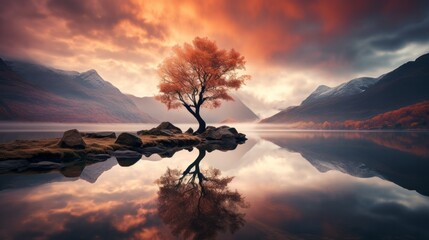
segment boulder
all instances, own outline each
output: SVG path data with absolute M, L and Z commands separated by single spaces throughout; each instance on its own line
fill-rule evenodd
M 121 133 L 116 140 L 115 143 L 131 147 L 140 147 L 142 144 L 142 142 L 140 138 L 132 134 L 128 133 Z
M 205 131 L 200 136 L 206 139 L 207 140 L 216 140 L 229 141 L 244 142 L 246 139 L 244 134 L 240 133 L 234 128 L 229 127 L 227 126 L 223 126 L 216 128 L 212 126 L 208 126 Z
M 236 139 L 238 143 L 243 143 L 247 140 L 246 135 L 242 133 L 238 133 L 236 136 Z
M 83 137 L 92 138 L 116 138 L 116 136 L 115 132 L 89 132 L 87 133 L 83 133 Z
M 170 130 L 165 130 L 167 129 L 163 130 L 159 130 L 161 133 L 161 135 L 168 136 L 174 136 L 174 133 Z
M 208 140 L 214 140 L 231 139 L 235 138 L 235 135 L 228 129 L 230 128 L 224 127 L 215 128 L 213 127 L 208 127 L 202 134 L 203 137 Z
M 175 134 L 169 130 L 162 130 L 154 128 L 153 129 L 147 130 L 141 130 L 136 133 L 139 135 L 148 135 L 165 136 L 172 136 Z
M 156 128 L 156 129 L 163 130 L 169 130 L 173 133 L 177 134 L 182 133 L 182 130 L 179 128 L 173 125 L 172 123 L 168 122 L 163 122 L 157 127 Z
M 162 122 L 160 125 L 155 128 L 153 128 L 149 130 L 142 130 L 137 132 L 138 135 L 150 135 L 169 136 L 173 136 L 174 134 L 178 134 L 182 133 L 181 129 L 175 126 L 169 122 Z
M 76 129 L 72 129 L 65 132 L 64 132 L 63 136 L 59 142 L 58 145 L 63 148 L 82 149 L 86 148 L 86 144 L 83 140 L 80 133 Z
M 222 129 L 226 129 L 230 132 L 235 135 L 239 134 L 237 130 L 235 128 L 226 126 L 222 126 L 218 128 Z
M 190 127 L 191 128 L 187 128 L 189 129 L 184 132 L 187 134 L 193 134 L 194 132 L 194 130 Z
M 151 135 L 150 130 L 139 130 L 141 131 L 137 131 L 137 135 Z

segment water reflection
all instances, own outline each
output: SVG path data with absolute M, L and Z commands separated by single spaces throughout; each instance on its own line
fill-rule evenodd
M 239 209 L 248 207 L 241 194 L 236 191 L 232 191 L 228 188 L 228 184 L 233 180 L 233 177 L 221 177 L 221 171 L 213 168 L 206 170 L 200 170 L 200 163 L 206 155 L 206 149 L 198 149 L 199 153 L 197 157 L 182 173 L 177 169 L 168 169 L 164 175 L 156 182 L 159 184 L 158 201 L 158 211 L 160 216 L 164 223 L 170 226 L 174 235 L 186 239 L 190 238 L 195 239 L 212 239 L 216 237 L 219 232 L 225 232 L 234 233 L 245 224 L 244 215 Z
M 390 181 L 404 188 L 411 190 L 415 190 L 421 194 L 429 197 L 429 174 L 426 173 L 429 168 L 429 133 L 409 132 L 366 132 L 362 133 L 352 132 L 307 132 L 298 134 L 294 133 L 279 135 L 272 134 L 263 136 L 263 138 L 272 142 L 281 147 L 294 152 L 298 152 L 316 168 L 319 172 L 326 172 L 332 170 L 336 170 L 359 178 L 378 177 Z
M 339 133 L 327 132 L 311 133 L 307 132 L 287 133 L 278 134 L 272 133 L 258 135 L 231 151 L 225 151 L 232 146 L 226 146 L 210 153 L 212 147 L 176 152 L 172 158 L 143 158 L 134 163 L 119 165 L 116 158 L 90 164 L 72 166 L 68 169 L 36 172 L 9 173 L 0 175 L 0 239 L 170 239 L 200 237 L 223 239 L 429 239 L 429 198 L 426 193 L 429 183 L 425 173 L 428 168 L 428 133 Z M 251 208 L 243 208 L 241 200 L 244 195 Z M 235 201 L 237 206 L 231 209 L 229 203 Z M 237 229 L 233 234 L 225 233 L 232 230 Z M 234 181 L 224 176 L 234 176 Z M 218 171 L 213 168 L 222 170 L 222 177 Z

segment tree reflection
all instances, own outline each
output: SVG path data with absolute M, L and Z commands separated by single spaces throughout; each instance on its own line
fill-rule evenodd
M 228 185 L 234 177 L 221 177 L 221 172 L 217 169 L 211 168 L 207 170 L 201 170 L 199 165 L 206 153 L 204 149 L 199 149 L 199 154 L 195 161 L 190 164 L 182 174 L 178 169 L 168 169 L 165 174 L 158 179 L 159 189 L 158 195 L 159 203 L 158 209 L 160 216 L 164 223 L 170 226 L 174 235 L 180 237 L 198 239 L 208 239 L 215 238 L 218 232 L 228 232 L 233 233 L 243 226 L 245 222 L 243 213 L 239 212 L 240 208 L 248 207 L 240 193 L 229 190 Z

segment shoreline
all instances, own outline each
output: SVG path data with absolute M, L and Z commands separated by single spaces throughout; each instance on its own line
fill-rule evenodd
M 236 129 L 226 126 L 217 127 L 208 126 L 205 132 L 197 135 L 190 129 L 184 133 L 178 128 L 169 122 L 163 122 L 158 127 L 147 130 L 143 130 L 136 132 L 124 132 L 116 136 L 115 132 L 101 132 L 81 133 L 75 129 L 69 130 L 64 133 L 62 138 L 52 138 L 33 140 L 15 140 L 11 142 L 0 144 L 0 174 L 11 172 L 21 172 L 31 170 L 36 171 L 41 170 L 56 169 L 71 165 L 84 163 L 85 165 L 105 161 L 112 157 L 116 157 L 120 165 L 129 166 L 140 160 L 142 156 L 149 157 L 154 154 L 158 154 L 161 158 L 168 158 L 173 156 L 177 151 L 186 150 L 190 151 L 194 148 L 202 149 L 210 152 L 215 150 L 226 151 L 235 149 L 238 145 L 244 143 L 247 139 L 244 134 L 238 133 Z

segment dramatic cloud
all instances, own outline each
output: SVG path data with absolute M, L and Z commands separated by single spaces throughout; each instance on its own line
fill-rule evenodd
M 44 0 L 40 1 L 4 0 L 0 12 L 0 55 L 4 57 L 28 59 L 56 67 L 81 71 L 93 68 L 100 72 L 103 77 L 124 91 L 141 96 L 155 94 L 157 82 L 156 69 L 161 60 L 168 55 L 171 46 L 191 41 L 195 36 L 206 36 L 214 40 L 222 47 L 236 49 L 246 57 L 248 64 L 247 72 L 254 76 L 242 94 L 247 96 L 248 102 L 265 115 L 273 112 L 279 103 L 287 103 L 283 108 L 300 102 L 320 84 L 333 86 L 352 78 L 365 75 L 376 76 L 394 68 L 405 61 L 409 61 L 429 51 L 429 3 L 425 1 L 386 0 L 376 1 L 364 0 L 356 2 L 336 0 L 324 1 L 265 1 L 261 0 L 243 1 L 203 1 L 189 0 L 177 2 L 165 1 L 98 1 Z

